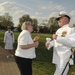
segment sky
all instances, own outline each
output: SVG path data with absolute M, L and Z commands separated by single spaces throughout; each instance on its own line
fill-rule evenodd
M 36 18 L 38 21 L 40 23 L 45 20 L 49 20 L 50 17 L 57 17 L 61 11 L 65 11 L 67 15 L 69 15 L 71 18 L 70 24 L 75 24 L 75 0 L 0 0 L 0 15 L 5 15 L 3 14 L 8 13 L 13 17 L 13 21 L 15 25 L 16 26 L 17 26 L 19 22 L 19 18 L 26 14 L 29 14 L 31 18 Z

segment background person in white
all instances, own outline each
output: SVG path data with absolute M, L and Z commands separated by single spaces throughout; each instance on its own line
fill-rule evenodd
M 38 40 L 41 38 L 38 36 L 36 36 L 33 40 L 30 33 L 33 31 L 33 27 L 30 21 L 26 21 L 28 22 L 24 22 L 22 25 L 22 32 L 19 34 L 18 39 L 18 43 L 17 48 L 15 54 L 15 59 L 19 69 L 21 73 L 21 75 L 32 75 L 32 59 L 36 57 L 35 51 L 35 47 L 37 47 L 39 45 Z
M 14 34 L 11 30 L 11 27 L 9 26 L 6 28 L 9 29 L 5 32 L 4 37 L 5 50 L 7 50 L 7 59 L 9 56 L 13 56 L 13 48 L 14 38 Z
M 60 27 L 62 28 L 59 28 L 56 32 L 56 34 L 53 34 L 53 39 L 50 43 L 46 42 L 46 44 L 45 44 L 47 48 L 51 48 L 53 45 L 54 50 L 53 51 L 53 62 L 56 66 L 56 70 L 54 74 L 55 75 L 61 75 L 64 68 L 71 54 L 71 48 L 74 47 L 75 47 L 75 28 L 73 26 L 69 26 L 70 18 L 68 15 L 62 13 L 62 15 L 61 13 L 57 19 L 58 22 Z M 70 66 L 68 65 L 63 75 L 67 75 L 69 68 L 69 67 Z M 73 59 L 71 59 L 69 63 L 70 63 L 70 65 L 71 65 L 75 64 L 73 63 Z

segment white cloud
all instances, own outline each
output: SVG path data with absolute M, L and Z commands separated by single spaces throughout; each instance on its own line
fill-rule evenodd
M 47 17 L 43 16 L 30 16 L 33 18 L 37 18 L 35 19 L 42 20 L 40 19 L 44 20 L 49 19 Z
M 55 5 L 50 4 L 52 5 L 41 6 L 41 8 L 39 5 L 39 9 L 44 10 L 63 10 L 65 8 L 63 6 L 59 5 L 53 6 Z
M 11 2 L 3 2 L 5 3 L 1 3 L 0 6 L 2 8 L 4 8 L 4 10 L 10 10 L 14 5 L 13 4 L 15 3 Z
M 42 15 L 42 13 L 40 12 L 36 12 L 35 15 L 38 16 L 38 15 Z
M 69 23 L 74 24 L 75 24 L 75 10 L 73 10 L 69 13 L 71 16 L 71 22 Z
M 16 5 L 25 9 L 27 9 L 33 11 L 36 9 L 29 7 L 31 6 L 19 4 L 17 3 Z M 35 6 L 34 5 L 34 7 L 35 7 Z
M 4 11 L 4 9 L 0 4 L 0 12 Z
M 57 12 L 53 12 L 49 15 L 49 19 L 51 17 L 57 17 L 59 13 Z
M 44 10 L 48 8 L 44 6 L 45 7 L 40 8 Z
M 72 10 L 70 13 L 71 16 L 74 17 L 75 17 L 75 10 Z
M 55 9 L 59 10 L 63 10 L 65 8 L 60 5 L 56 5 L 58 6 L 55 6 Z
M 14 1 L 10 0 L 6 0 L 2 3 L 1 1 L 0 6 L 0 14 L 3 14 L 9 12 L 9 13 L 13 18 L 14 23 L 17 25 L 20 17 L 25 14 L 29 14 L 31 16 L 29 17 L 35 18 L 40 21 L 43 20 L 47 20 L 51 17 L 57 17 L 59 13 L 58 11 L 61 11 L 66 9 L 61 5 L 58 4 L 57 6 L 57 4 L 52 2 L 52 0 L 46 1 L 44 1 L 40 0 L 42 1 L 38 0 L 39 1 L 35 0 L 36 1 L 35 4 L 32 5 L 32 4 L 27 3 L 23 5 L 22 3 L 18 3 L 18 0 L 16 4 L 15 0 Z M 73 19 L 72 22 L 74 22 L 75 20 L 74 16 L 75 18 L 75 10 L 73 10 L 69 13 L 71 14 L 73 18 L 71 19 Z M 49 14 L 50 12 L 50 16 Z
M 39 4 L 38 8 L 41 10 L 48 10 L 46 11 L 51 10 L 64 10 L 65 9 L 62 5 L 58 5 L 56 4 L 52 1 L 47 2 L 47 0 L 45 3 Z
M 72 18 L 70 22 L 70 24 L 75 24 L 75 18 Z
M 29 13 L 27 12 L 26 12 L 23 10 L 17 5 L 16 4 L 15 2 L 10 2 L 6 1 L 8 2 L 4 2 L 0 4 L 0 14 L 4 15 L 3 14 L 5 13 L 9 13 L 13 18 L 14 23 L 17 25 L 18 23 L 19 18 L 23 15 Z
M 38 16 L 38 19 L 46 20 L 48 18 L 44 16 L 40 17 L 42 16 Z

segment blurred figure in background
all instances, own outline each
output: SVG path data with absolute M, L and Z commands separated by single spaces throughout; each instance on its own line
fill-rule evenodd
M 7 58 L 12 57 L 13 57 L 13 50 L 14 38 L 14 34 L 11 30 L 10 25 L 9 27 L 8 25 L 7 30 L 4 35 L 4 39 L 5 49 L 7 52 Z

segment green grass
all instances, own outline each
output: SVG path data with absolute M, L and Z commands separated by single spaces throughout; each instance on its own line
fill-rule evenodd
M 45 47 L 45 42 L 46 42 L 45 38 L 47 37 L 51 37 L 51 35 L 49 34 L 33 33 L 32 34 L 33 39 L 36 35 L 39 35 L 41 38 L 39 41 L 40 44 L 39 45 L 37 49 L 36 47 L 36 56 L 37 56 L 33 61 L 33 75 L 53 75 L 55 70 L 55 66 L 56 65 L 52 64 L 52 58 L 53 52 L 52 48 L 49 52 Z M 5 33 L 0 31 L 0 44 L 3 48 L 4 47 L 3 40 L 4 34 Z M 75 65 L 71 67 L 68 75 L 74 75 L 75 75 L 75 69 Z M 17 42 L 17 38 L 19 34 L 19 32 L 16 32 L 14 33 L 15 37 L 15 41 L 16 43 Z M 14 51 L 16 48 L 17 44 L 15 43 L 14 46 Z M 73 73 L 74 73 L 74 74 L 73 74 Z

